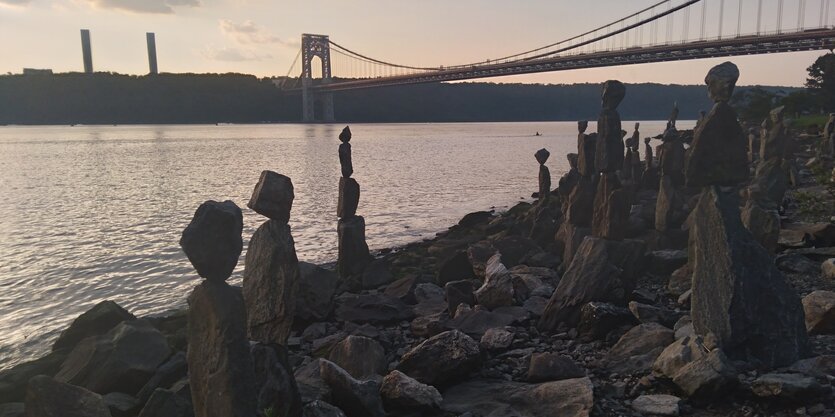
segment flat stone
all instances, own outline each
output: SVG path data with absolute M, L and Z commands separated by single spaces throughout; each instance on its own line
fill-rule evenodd
M 262 172 L 258 182 L 255 187 L 247 206 L 258 213 L 281 223 L 288 223 L 290 218 L 290 214 L 294 197 L 294 190 L 292 182 L 290 178 L 272 171 L 266 170 Z
M 580 378 L 586 376 L 585 370 L 580 367 L 570 358 L 566 356 L 554 353 L 536 353 L 532 354 L 527 374 L 527 381 L 532 382 L 536 382 L 555 381 L 567 379 Z
M 422 383 L 438 386 L 443 386 L 466 376 L 481 364 L 479 343 L 463 333 L 456 330 L 452 330 L 434 336 L 416 346 L 403 355 L 397 369 Z
M 474 379 L 452 387 L 444 392 L 444 401 L 442 408 L 453 415 L 464 415 L 468 412 L 480 416 L 573 417 L 587 417 L 591 415 L 593 404 L 593 384 L 588 377 L 532 384 L 509 381 Z
M 242 238 L 243 220 L 241 211 L 234 202 L 228 200 L 222 203 L 214 201 L 206 201 L 197 209 L 192 220 L 183 232 L 179 243 L 188 258 L 201 277 L 211 280 L 224 281 L 230 277 L 237 263 L 243 246 Z
M 796 401 L 809 401 L 830 392 L 830 386 L 824 387 L 814 378 L 798 374 L 788 373 L 771 373 L 760 376 L 751 385 L 751 389 L 754 394 L 760 397 L 780 398 L 785 400 Z
M 512 343 L 514 338 L 514 334 L 506 328 L 492 328 L 487 330 L 481 338 L 480 343 L 483 348 L 490 351 L 495 351 L 507 349 Z
M 430 411 L 439 409 L 443 399 L 437 389 L 430 385 L 423 384 L 399 371 L 395 370 L 384 377 L 380 392 L 387 410 L 399 410 L 408 411 L 419 410 Z
M 497 253 L 487 261 L 485 280 L 484 283 L 474 294 L 478 303 L 489 309 L 493 309 L 499 307 L 513 305 L 514 301 L 514 293 L 512 279 L 510 273 L 501 261 L 501 254 Z
M 606 357 L 607 362 L 611 364 L 617 364 L 621 362 L 626 361 L 635 356 L 646 354 L 656 349 L 665 347 L 674 341 L 674 331 L 657 323 L 646 323 L 634 327 L 621 337 L 615 345 L 610 350 Z
M 335 315 L 337 320 L 356 323 L 370 323 L 374 324 L 393 323 L 412 319 L 414 315 L 410 307 L 398 299 L 380 294 L 357 295 L 351 294 L 345 294 L 336 298 L 336 308 Z
M 57 381 L 47 376 L 40 375 L 29 380 L 26 393 L 25 408 L 27 417 L 110 417 L 111 415 L 102 397 L 97 394 L 80 387 Z
M 69 327 L 62 331 L 60 335 L 53 345 L 52 350 L 71 349 L 79 342 L 86 337 L 103 335 L 117 325 L 123 322 L 135 319 L 135 316 L 124 309 L 114 302 L 109 300 L 105 300 L 97 304 L 87 311 L 76 318 Z
M 371 379 L 377 376 L 381 376 L 385 374 L 387 370 L 387 363 L 384 349 L 378 342 L 368 337 L 350 335 L 334 345 L 330 352 L 328 359 L 338 365 L 353 377 L 360 380 Z
M 375 381 L 359 381 L 353 378 L 344 370 L 330 361 L 322 360 L 320 364 L 320 375 L 322 379 L 331 389 L 331 396 L 333 404 L 343 410 L 348 417 L 382 417 L 386 415 L 383 409 L 379 383 Z
M 680 398 L 671 395 L 661 394 L 657 394 L 653 395 L 642 395 L 636 398 L 632 402 L 632 408 L 636 411 L 643 414 L 665 416 L 678 416 L 680 411 L 679 406 Z
M 802 299 L 806 328 L 809 334 L 835 334 L 835 292 L 822 290 L 818 290 L 811 293 Z
M 342 176 L 339 181 L 338 195 L 337 216 L 340 218 L 348 218 L 356 215 L 360 197 L 360 187 L 356 180 L 352 178 L 349 178 Z

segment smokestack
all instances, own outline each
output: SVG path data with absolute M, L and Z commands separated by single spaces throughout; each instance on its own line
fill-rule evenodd
M 86 29 L 81 29 L 81 35 L 82 47 L 84 67 L 84 72 L 88 74 L 93 74 L 92 54 L 91 50 L 90 31 Z
M 158 74 L 157 58 L 156 53 L 155 38 L 155 34 L 150 32 L 146 34 L 148 54 L 149 66 L 149 74 L 154 75 Z

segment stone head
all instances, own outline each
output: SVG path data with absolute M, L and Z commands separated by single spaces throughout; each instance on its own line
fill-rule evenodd
M 780 106 L 771 110 L 769 115 L 771 122 L 775 125 L 780 123 L 783 121 L 785 106 Z
M 737 65 L 730 62 L 726 62 L 711 68 L 706 77 L 705 82 L 708 86 L 708 96 L 715 102 L 727 102 L 731 97 L 737 81 L 740 75 Z
M 588 121 L 586 120 L 581 120 L 577 122 L 578 124 L 578 129 L 579 133 L 583 133 L 587 130 L 588 126 Z
M 640 123 L 638 122 L 636 122 L 634 126 L 634 130 L 637 131 L 639 130 Z
M 626 90 L 624 84 L 616 80 L 608 80 L 603 84 L 602 99 L 602 107 L 606 110 L 615 110 L 624 98 Z
M 571 169 L 578 169 L 578 165 L 579 155 L 576 153 L 570 153 L 568 154 L 567 155 L 567 159 L 569 163 Z
M 543 148 L 543 149 L 538 150 L 534 155 L 537 161 L 541 164 L 545 164 L 550 155 L 550 152 Z
M 339 140 L 343 142 L 344 143 L 348 143 L 351 139 L 352 135 L 349 126 L 346 126 L 342 131 L 339 136 Z
M 650 145 L 649 144 L 651 140 L 651 138 L 650 137 L 646 137 L 645 139 L 644 137 L 644 142 L 646 145 Z

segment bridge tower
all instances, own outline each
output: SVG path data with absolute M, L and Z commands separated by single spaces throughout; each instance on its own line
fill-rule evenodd
M 327 35 L 302 34 L 302 95 L 303 117 L 303 122 L 311 122 L 315 121 L 315 110 L 317 98 L 321 103 L 323 112 L 322 117 L 322 121 L 327 122 L 331 122 L 335 121 L 334 110 L 333 97 L 332 93 L 327 93 L 315 94 L 312 88 L 313 81 L 312 70 L 312 61 L 314 57 L 318 57 L 321 62 L 322 83 L 327 83 L 331 82 L 331 73 L 330 44 Z

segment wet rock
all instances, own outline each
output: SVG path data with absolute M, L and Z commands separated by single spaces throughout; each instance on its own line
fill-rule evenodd
M 384 349 L 378 342 L 368 337 L 349 335 L 335 345 L 330 351 L 329 360 L 339 366 L 355 378 L 362 380 L 384 375 L 387 370 L 387 363 Z
M 433 336 L 410 350 L 402 357 L 397 369 L 422 383 L 438 386 L 443 386 L 464 377 L 477 368 L 481 361 L 479 343 L 463 333 L 456 330 L 452 330 Z
M 29 380 L 26 392 L 25 407 L 27 417 L 110 417 L 110 412 L 101 396 L 86 389 L 61 382 L 42 375 Z
M 580 378 L 586 376 L 585 370 L 580 367 L 569 357 L 554 353 L 534 353 L 531 357 L 527 375 L 527 381 L 534 382 L 557 381 L 567 379 Z
M 20 363 L 11 368 L 0 371 L 0 404 L 14 402 L 22 402 L 24 398 L 28 380 L 37 375 L 55 375 L 59 370 L 66 357 L 65 351 L 57 351 L 32 361 Z
M 135 395 L 154 373 L 157 368 L 171 353 L 170 349 L 164 336 L 146 321 L 141 320 L 120 323 L 103 336 L 95 336 L 84 339 L 75 347 L 61 366 L 61 370 L 55 376 L 55 380 L 79 386 L 101 394 L 113 392 L 122 392 Z
M 261 225 L 254 233 L 249 243 L 246 255 L 243 283 L 243 294 L 247 310 L 248 336 L 255 341 L 285 345 L 293 323 L 300 278 L 299 266 L 294 243 L 289 225 L 273 220 L 269 220 Z
M 203 417 L 219 415 L 230 416 L 254 416 L 257 402 L 255 384 L 254 368 L 248 340 L 246 336 L 246 311 L 241 291 L 222 282 L 205 281 L 194 288 L 188 299 L 189 308 L 188 319 L 188 347 L 187 355 L 191 395 L 193 400 L 195 417 Z
M 174 392 L 166 389 L 158 388 L 153 392 L 148 401 L 144 406 L 139 414 L 139 417 L 188 417 L 192 416 L 192 405 L 186 399 Z
M 641 395 L 632 401 L 632 408 L 637 412 L 649 415 L 666 416 L 679 416 L 679 406 L 680 398 L 671 395 L 661 394 L 656 394 L 654 395 Z
M 804 297 L 802 301 L 804 311 L 806 328 L 809 334 L 831 334 L 835 333 L 835 292 L 821 290 L 817 290 Z
M 243 246 L 242 237 L 243 219 L 241 211 L 234 202 L 228 200 L 224 202 L 208 201 L 203 203 L 196 211 L 192 220 L 183 232 L 179 243 L 188 258 L 201 277 L 211 280 L 222 281 L 228 279 L 237 264 Z
M 492 328 L 487 330 L 481 338 L 480 343 L 483 348 L 489 351 L 495 351 L 507 349 L 512 343 L 514 338 L 514 334 L 506 328 Z
M 447 283 L 444 288 L 445 290 L 445 297 L 447 301 L 447 307 L 450 314 L 454 314 L 459 304 L 475 305 L 474 286 L 472 280 L 461 280 L 459 281 L 452 281 Z
M 714 349 L 704 356 L 691 362 L 679 369 L 673 378 L 673 382 L 689 397 L 707 397 L 720 396 L 728 393 L 737 383 L 737 372 L 733 365 L 720 349 Z
M 331 389 L 331 396 L 333 404 L 343 410 L 348 417 L 384 417 L 385 413 L 382 406 L 382 401 L 379 390 L 381 385 L 374 381 L 359 381 L 353 378 L 345 371 L 330 361 L 322 360 L 320 364 L 320 375 L 322 379 Z
M 358 183 L 355 179 L 342 176 L 339 181 L 338 195 L 337 214 L 338 218 L 349 218 L 356 215 L 360 197 L 360 187 Z
M 339 255 L 337 263 L 337 270 L 340 276 L 344 278 L 355 277 L 360 277 L 362 272 L 372 259 L 365 238 L 365 221 L 363 217 L 358 216 L 348 218 L 344 218 L 339 220 L 337 229 L 338 233 L 338 249 Z
M 439 409 L 443 399 L 438 391 L 432 386 L 423 384 L 399 371 L 395 370 L 384 377 L 380 392 L 387 410 L 391 411 L 394 410 L 409 411 L 420 410 L 429 411 Z
M 294 197 L 294 190 L 292 182 L 290 178 L 272 171 L 267 170 L 263 171 L 248 203 L 247 207 L 262 215 L 267 217 L 280 223 L 288 223 L 290 218 L 290 214 Z
M 510 273 L 502 262 L 501 254 L 497 253 L 487 261 L 485 279 L 484 283 L 474 294 L 478 303 L 479 304 L 491 309 L 503 306 L 513 305 L 514 301 L 514 296 L 512 279 Z
M 806 401 L 814 399 L 830 392 L 830 387 L 825 387 L 818 383 L 816 379 L 804 375 L 788 373 L 771 373 L 760 376 L 751 385 L 751 389 L 754 394 L 760 397 L 777 398 L 794 401 Z
M 285 347 L 278 345 L 272 345 L 257 343 L 250 348 L 255 372 L 255 387 L 257 387 L 257 410 L 271 409 L 274 417 L 289 417 L 298 416 L 301 412 L 302 404 L 300 396 L 287 355 L 287 351 Z
M 135 316 L 124 309 L 114 302 L 109 300 L 105 300 L 97 304 L 89 310 L 77 317 L 68 328 L 62 331 L 60 335 L 53 345 L 52 350 L 70 349 L 83 339 L 90 336 L 96 336 L 103 335 L 117 325 L 125 321 L 135 320 Z
M 339 279 L 337 274 L 333 271 L 322 268 L 314 264 L 303 262 L 299 262 L 299 272 L 300 276 L 297 289 L 298 299 L 295 305 L 295 318 L 303 322 L 312 322 L 326 319 L 330 315 L 334 308 L 333 298 L 336 291 Z
M 616 329 L 624 327 L 632 327 L 638 323 L 635 317 L 628 309 L 608 303 L 600 302 L 591 302 L 584 305 L 581 310 L 580 320 L 577 326 L 578 338 L 582 341 L 602 340 L 611 332 Z
M 345 414 L 338 408 L 331 405 L 326 402 L 317 400 L 307 404 L 304 406 L 302 417 L 345 417 Z
M 689 337 L 689 336 L 675 341 L 664 349 L 652 365 L 653 372 L 657 375 L 664 376 L 670 379 L 674 378 L 681 368 L 694 361 L 703 358 L 707 353 L 705 349 L 703 340 L 699 336 Z
M 821 272 L 824 278 L 832 280 L 835 280 L 835 258 L 831 258 L 824 261 L 821 265 Z
M 474 415 L 549 417 L 588 417 L 591 413 L 593 405 L 593 384 L 589 378 L 580 378 L 534 384 L 496 380 L 471 380 L 450 388 L 444 392 L 444 401 L 442 408 L 447 412 L 462 415 L 468 412 Z
M 461 311 L 462 304 L 456 312 L 454 318 L 445 323 L 448 328 L 460 331 L 470 336 L 480 338 L 491 328 L 504 327 L 512 324 L 515 320 L 514 316 L 495 312 L 491 312 L 484 309 Z
M 410 307 L 398 299 L 381 294 L 369 294 L 365 295 L 345 294 L 336 298 L 336 306 L 335 316 L 338 321 L 358 323 L 370 323 L 375 324 L 392 323 L 407 320 L 411 320 L 414 316 Z

